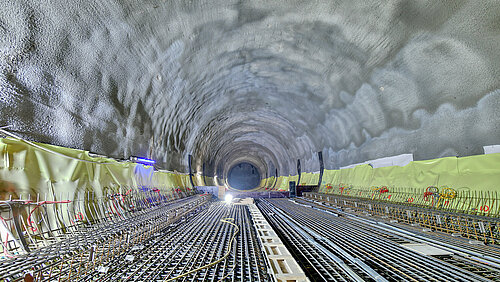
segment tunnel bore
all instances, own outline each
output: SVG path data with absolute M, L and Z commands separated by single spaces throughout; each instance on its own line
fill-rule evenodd
M 241 190 L 247 190 L 255 188 L 259 185 L 261 177 L 259 172 L 257 168 L 253 165 L 247 162 L 243 162 L 235 165 L 230 170 L 228 176 L 228 182 L 231 187 Z

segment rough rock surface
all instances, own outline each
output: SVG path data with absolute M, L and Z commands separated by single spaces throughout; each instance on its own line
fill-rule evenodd
M 136 155 L 153 157 L 165 168 L 186 171 L 188 154 L 193 153 L 196 162 L 195 170 L 200 171 L 203 163 L 207 163 L 207 172 L 224 175 L 232 165 L 242 161 L 256 164 L 263 176 L 274 173 L 276 167 L 281 175 L 295 174 L 295 160 L 301 158 L 303 171 L 318 171 L 317 151 L 323 151 L 327 169 L 371 159 L 411 152 L 417 160 L 447 156 L 481 154 L 483 145 L 500 144 L 500 1 L 455 0 L 273 1 L 185 0 L 120 1 L 100 0 L 11 1 L 0 0 L 0 125 L 10 125 L 12 130 L 32 140 L 88 150 L 117 157 Z

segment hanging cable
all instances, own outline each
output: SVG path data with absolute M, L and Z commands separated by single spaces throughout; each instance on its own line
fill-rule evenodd
M 2 242 L 3 248 L 3 252 L 6 257 L 10 258 L 14 258 L 15 256 L 12 255 L 8 249 L 8 241 L 9 233 L 7 230 L 6 235 L 6 237 L 4 242 Z M 4 227 L 8 230 L 8 226 L 6 220 L 1 216 L 0 215 L 0 219 Z
M 28 227 L 30 227 L 31 231 L 34 232 L 38 231 L 38 229 L 31 224 L 34 224 L 35 222 L 31 220 L 31 217 L 34 211 L 39 207 L 46 204 L 52 204 L 65 203 L 69 203 L 72 201 L 68 200 L 63 200 L 65 201 L 44 201 L 36 203 L 33 203 L 37 205 L 36 206 L 33 210 L 32 209 L 28 215 L 27 219 Z M 27 202 L 25 203 L 29 203 L 31 202 Z

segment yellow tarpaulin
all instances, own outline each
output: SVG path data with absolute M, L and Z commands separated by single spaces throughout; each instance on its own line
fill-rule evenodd
M 0 193 L 4 198 L 10 195 L 15 199 L 22 197 L 26 199 L 29 194 L 32 199 L 37 197 L 44 198 L 72 199 L 82 193 L 89 191 L 94 192 L 97 197 L 113 193 L 124 193 L 129 190 L 142 188 L 151 189 L 158 189 L 164 193 L 170 193 L 179 188 L 183 190 L 188 186 L 182 181 L 183 175 L 156 171 L 151 167 L 129 162 L 119 162 L 113 159 L 98 157 L 99 158 L 90 157 L 87 151 L 78 150 L 43 144 L 35 144 L 57 153 L 52 153 L 36 148 L 21 141 L 8 138 L 0 139 Z M 90 162 L 77 161 L 78 158 Z M 62 154 L 70 157 L 65 157 L 58 154 Z
M 323 175 L 322 184 L 319 191 L 323 193 L 354 196 L 394 202 L 408 203 L 453 209 L 479 211 L 485 214 L 499 214 L 500 204 L 498 200 L 500 196 L 500 154 L 487 154 L 460 158 L 452 157 L 421 161 L 414 161 L 403 167 L 396 166 L 377 168 L 373 168 L 368 165 L 359 165 L 354 168 L 338 170 L 325 170 Z

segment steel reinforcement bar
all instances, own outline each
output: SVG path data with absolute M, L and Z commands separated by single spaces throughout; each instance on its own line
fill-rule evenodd
M 327 280 L 337 279 L 326 276 L 327 271 L 321 270 L 328 266 L 334 265 L 338 272 L 344 279 L 351 280 L 399 281 L 403 280 L 412 281 L 430 280 L 435 281 L 500 281 L 500 270 L 495 261 L 488 261 L 488 256 L 475 256 L 462 252 L 455 248 L 448 248 L 443 245 L 435 245 L 430 241 L 426 243 L 416 234 L 406 233 L 393 229 L 388 225 L 366 222 L 333 210 L 319 210 L 309 205 L 281 199 L 267 199 L 258 202 L 258 206 L 265 211 L 269 221 L 279 230 L 286 241 L 299 253 L 303 254 L 310 267 L 303 267 L 317 273 L 318 277 Z M 329 259 L 332 263 L 323 263 L 324 259 Z
M 72 281 L 85 276 L 95 271 L 102 272 L 106 271 L 105 264 L 138 245 L 183 217 L 190 212 L 207 203 L 209 197 L 205 195 L 198 195 L 169 202 L 159 202 L 154 205 L 120 217 L 112 218 L 81 226 L 65 239 L 53 242 L 44 247 L 36 249 L 27 254 L 14 257 L 0 262 L 0 278 L 6 281 L 19 281 L 23 279 L 32 279 L 36 281 Z
M 500 221 L 498 218 L 479 215 L 473 215 L 433 209 L 411 205 L 397 204 L 348 196 L 343 196 L 323 194 L 309 192 L 304 194 L 304 198 L 323 202 L 343 208 L 347 208 L 353 211 L 360 211 L 372 215 L 388 218 L 399 222 L 443 232 L 466 238 L 486 244 L 500 245 Z

